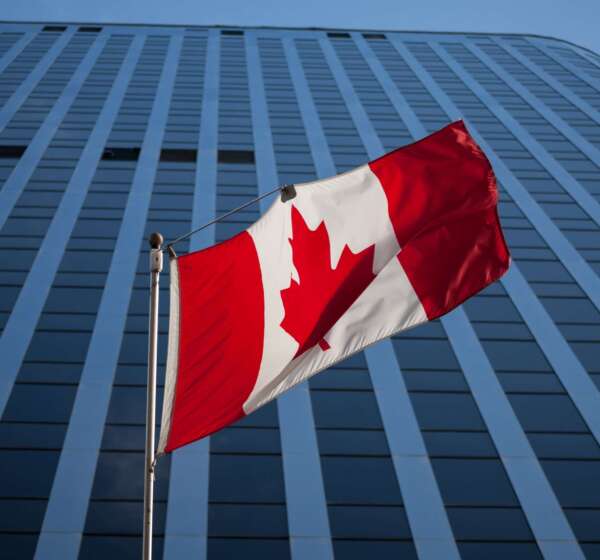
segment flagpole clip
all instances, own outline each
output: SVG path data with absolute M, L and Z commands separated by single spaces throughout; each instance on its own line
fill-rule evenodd
M 281 202 L 284 203 L 295 198 L 297 194 L 296 191 L 295 187 L 293 184 L 289 184 L 282 187 L 281 188 Z
M 177 255 L 171 243 L 170 245 L 167 245 L 167 251 L 170 258 L 172 260 L 177 258 Z

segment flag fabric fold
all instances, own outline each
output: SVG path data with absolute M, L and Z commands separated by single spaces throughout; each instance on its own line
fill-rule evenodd
M 314 374 L 388 336 L 443 315 L 503 275 L 511 261 L 497 215 L 497 185 L 490 163 L 460 120 L 415 143 L 396 150 L 354 170 L 327 179 L 296 185 L 296 197 L 285 202 L 278 198 L 255 224 L 226 242 L 171 260 L 171 304 L 168 353 L 159 453 L 168 452 L 210 434 L 238 420 Z

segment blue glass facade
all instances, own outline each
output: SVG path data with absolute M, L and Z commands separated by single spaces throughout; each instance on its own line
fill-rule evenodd
M 156 474 L 155 558 L 226 559 L 239 556 L 281 559 L 556 559 L 600 558 L 600 57 L 571 44 L 540 37 L 427 33 L 26 24 L 0 23 L 0 556 L 16 560 L 138 558 L 141 552 L 147 317 L 147 235 L 158 229 L 169 240 L 277 186 L 341 173 L 462 117 L 490 157 L 501 185 L 500 215 L 514 260 L 510 273 L 451 315 L 383 342 L 323 373 L 233 426 L 160 460 Z M 255 221 L 263 208 L 257 204 L 193 236 L 177 248 L 182 253 L 226 239 Z M 162 275 L 160 369 L 165 365 L 168 310 L 168 270 Z

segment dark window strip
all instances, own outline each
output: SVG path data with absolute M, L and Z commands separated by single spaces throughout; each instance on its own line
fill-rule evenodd
M 102 155 L 102 160 L 129 161 L 137 161 L 139 157 L 140 151 L 140 147 L 126 148 L 116 148 L 106 147 Z
M 104 160 L 127 161 L 137 161 L 139 157 L 140 151 L 140 147 L 126 148 L 116 148 L 106 147 L 101 158 Z M 219 163 L 254 163 L 254 152 L 250 150 L 219 150 L 218 155 L 218 159 Z M 191 149 L 161 149 L 160 160 L 170 162 L 196 162 L 197 150 Z M 6 157 L 16 157 L 7 155 Z
M 20 158 L 26 150 L 27 146 L 17 146 L 5 145 L 0 147 L 0 158 Z
M 65 26 L 59 26 L 47 25 L 49 26 L 45 26 L 42 30 L 44 32 L 62 32 L 66 30 L 68 28 Z
M 218 150 L 218 163 L 254 163 L 255 160 L 254 155 L 254 151 L 248 150 Z
M 160 161 L 167 162 L 195 162 L 197 157 L 197 150 L 193 149 L 162 149 L 160 156 Z

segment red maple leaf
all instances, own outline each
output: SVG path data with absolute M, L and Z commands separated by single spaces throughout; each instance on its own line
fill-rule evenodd
M 349 308 L 376 276 L 373 272 L 374 244 L 355 254 L 345 245 L 335 270 L 331 268 L 330 244 L 329 236 L 324 221 L 314 230 L 310 230 L 299 211 L 292 205 L 292 239 L 289 240 L 292 248 L 293 262 L 299 276 L 299 283 L 292 279 L 289 287 L 280 292 L 286 313 L 280 326 L 293 337 L 300 345 L 294 357 L 298 356 L 317 344 L 325 351 L 330 345 L 322 338 Z

